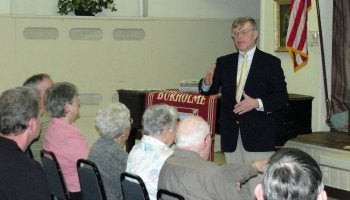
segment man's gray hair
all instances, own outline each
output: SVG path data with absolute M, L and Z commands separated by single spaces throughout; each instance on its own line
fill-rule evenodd
M 257 31 L 257 25 L 255 19 L 251 17 L 245 16 L 247 17 L 239 17 L 235 19 L 232 23 L 232 25 L 231 30 L 232 30 L 238 27 L 243 25 L 248 22 L 251 24 L 255 31 L 256 29 Z
M 122 134 L 125 129 L 130 127 L 131 126 L 130 113 L 129 109 L 123 104 L 119 102 L 114 102 L 116 103 L 111 104 L 107 107 L 102 108 L 97 111 L 95 119 L 95 123 L 96 127 L 99 131 L 102 136 L 108 138 L 113 139 L 118 137 Z
M 36 74 L 28 78 L 23 84 L 23 86 L 25 86 L 33 88 L 38 90 L 38 84 L 46 78 L 51 79 L 50 75 L 43 73 L 39 74 Z
M 0 132 L 5 135 L 13 133 L 13 134 L 18 135 L 24 132 L 25 129 L 27 129 L 29 120 L 33 118 L 38 118 L 39 110 L 38 93 L 35 89 L 27 87 L 17 87 L 12 89 L 7 90 L 1 94 L 0 99 Z
M 45 95 L 45 104 L 47 109 L 52 115 L 52 117 L 57 118 L 65 117 L 66 113 L 65 112 L 65 107 L 66 103 L 71 104 L 73 103 L 74 97 L 78 96 L 78 91 L 75 85 L 71 83 L 65 82 L 58 82 L 60 83 L 55 83 L 48 91 Z
M 317 200 L 318 196 L 321 192 L 323 190 L 322 173 L 318 164 L 310 155 L 296 148 L 283 148 L 276 152 L 270 159 L 267 167 L 263 175 L 262 186 L 264 194 L 264 200 L 299 200 L 303 199 L 312 200 Z
M 153 105 L 147 108 L 142 117 L 143 133 L 143 134 L 148 135 L 160 135 L 164 130 L 175 129 L 177 122 L 177 110 L 175 107 L 164 104 L 156 104 L 158 105 Z

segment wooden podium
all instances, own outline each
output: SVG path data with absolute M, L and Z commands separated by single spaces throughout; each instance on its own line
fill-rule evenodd
M 157 104 L 161 104 L 163 103 L 177 108 L 178 114 L 178 118 L 182 119 L 189 116 L 199 116 L 203 118 L 209 124 L 212 141 L 211 152 L 208 160 L 214 161 L 214 147 L 215 133 L 217 106 L 217 95 L 206 96 L 196 93 L 187 93 L 175 91 L 155 91 L 153 92 L 147 92 L 145 96 L 145 108 Z

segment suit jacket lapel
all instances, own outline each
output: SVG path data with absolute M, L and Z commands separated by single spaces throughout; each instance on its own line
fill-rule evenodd
M 233 54 L 232 63 L 230 63 L 231 69 L 232 67 L 232 72 L 231 76 L 233 80 L 234 91 L 235 90 L 236 92 L 237 82 L 237 78 L 238 62 L 238 57 L 239 53 L 235 53 Z
M 251 65 L 250 66 L 249 72 L 246 80 L 246 84 L 245 84 L 244 88 L 247 88 L 247 85 L 249 88 L 249 84 L 252 80 L 252 77 L 254 77 L 253 74 L 255 74 L 258 69 L 259 71 L 259 65 L 260 49 L 259 51 L 258 47 L 254 53 Z M 254 82 L 256 83 L 255 80 Z

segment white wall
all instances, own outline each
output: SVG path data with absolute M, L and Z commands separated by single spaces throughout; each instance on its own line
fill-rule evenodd
M 199 79 L 215 59 L 219 56 L 233 51 L 232 42 L 230 36 L 231 19 L 208 19 L 204 20 L 194 19 L 163 19 L 159 18 L 135 19 L 120 19 L 100 17 L 26 17 L 0 16 L 0 26 L 4 31 L 0 31 L 0 42 L 5 48 L 0 49 L 1 58 L 0 63 L 0 92 L 12 87 L 21 85 L 26 78 L 37 73 L 49 73 L 55 81 L 67 81 L 76 84 L 80 93 L 101 95 L 102 101 L 97 105 L 81 105 L 81 118 L 76 122 L 92 143 L 97 137 L 93 120 L 97 108 L 110 103 L 113 95 L 118 88 L 177 88 L 181 80 Z M 145 37 L 139 40 L 115 40 L 112 33 L 116 28 L 141 29 L 145 32 Z M 36 28 L 43 27 L 57 30 L 54 39 L 28 39 L 25 32 L 30 28 Z M 97 34 L 89 30 L 87 35 L 77 36 L 84 40 L 75 40 L 71 38 L 71 31 L 75 28 L 91 28 L 99 30 Z M 45 31 L 41 31 L 33 36 L 46 35 Z M 89 37 L 101 38 L 96 40 L 85 40 Z
M 259 19 L 260 17 L 260 0 L 196 0 L 148 0 L 148 17 L 176 17 L 211 18 L 233 18 L 239 16 L 250 16 Z
M 195 0 L 119 0 L 115 0 L 117 10 L 119 11 L 115 12 L 105 11 L 97 15 L 100 16 L 136 17 L 144 16 L 149 17 L 169 17 L 192 18 L 233 18 L 240 15 L 251 16 L 257 19 L 260 17 L 260 0 Z M 0 0 L 0 14 L 33 15 L 49 15 L 47 16 L 59 15 L 57 12 L 57 0 Z

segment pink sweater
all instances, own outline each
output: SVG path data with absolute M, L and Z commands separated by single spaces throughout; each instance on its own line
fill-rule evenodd
M 76 167 L 76 163 L 78 159 L 82 158 L 86 159 L 88 155 L 89 151 L 88 143 L 85 138 L 80 131 L 75 125 L 68 123 L 61 119 L 56 118 L 52 118 L 47 129 L 47 131 L 44 138 L 43 147 L 45 150 L 52 151 L 55 155 L 62 170 L 65 181 L 69 192 L 77 192 L 81 191 Z

